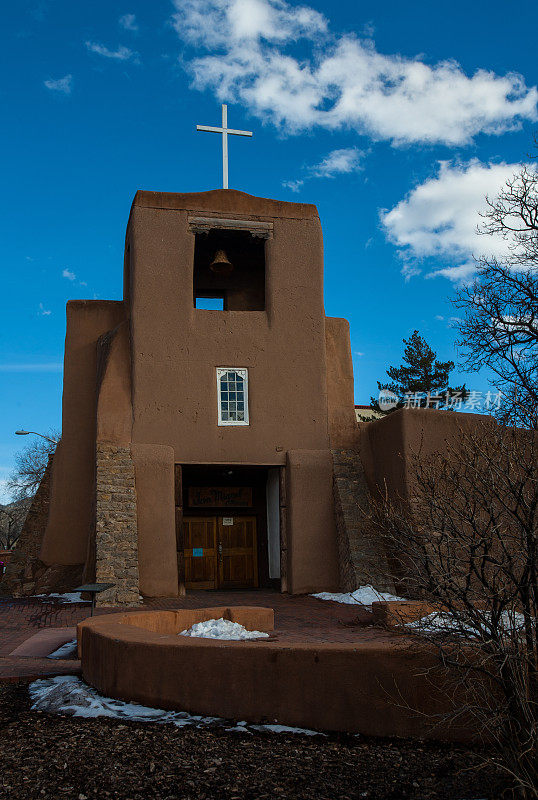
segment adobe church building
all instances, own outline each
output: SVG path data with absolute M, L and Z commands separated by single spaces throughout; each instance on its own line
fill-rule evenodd
M 455 415 L 434 411 L 399 411 L 381 420 L 360 424 L 356 422 L 349 331 L 346 320 L 325 316 L 323 298 L 323 249 L 321 228 L 316 206 L 254 197 L 231 189 L 185 194 L 137 191 L 126 230 L 123 301 L 77 300 L 68 302 L 64 370 L 62 439 L 35 502 L 43 524 L 23 534 L 3 587 L 21 594 L 72 589 L 82 580 L 114 583 L 114 588 L 100 596 L 104 604 L 137 604 L 142 597 L 173 597 L 195 589 L 236 589 L 270 587 L 294 593 L 355 588 L 372 577 L 364 574 L 364 559 L 375 555 L 379 564 L 378 588 L 385 588 L 384 558 L 365 530 L 360 513 L 374 484 L 405 492 L 407 448 L 427 431 L 428 443 L 441 442 Z

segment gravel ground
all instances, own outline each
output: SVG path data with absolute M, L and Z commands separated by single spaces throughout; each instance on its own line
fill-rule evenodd
M 104 798 L 176 800 L 273 800 L 284 797 L 299 800 L 353 800 L 365 797 L 374 800 L 483 800 L 497 800 L 507 787 L 502 777 L 492 769 L 475 769 L 481 762 L 481 753 L 460 748 L 400 740 L 386 740 L 347 736 L 312 737 L 283 734 L 237 734 L 220 728 L 200 729 L 102 719 L 85 719 L 30 712 L 26 684 L 0 685 L 0 799 L 21 800 L 68 798 L 72 800 L 100 800 Z

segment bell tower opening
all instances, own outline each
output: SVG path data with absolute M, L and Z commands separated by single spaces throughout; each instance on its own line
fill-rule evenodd
M 193 283 L 194 307 L 203 310 L 214 309 L 228 311 L 265 311 L 265 239 L 252 235 L 251 231 L 221 230 L 217 229 L 195 234 Z

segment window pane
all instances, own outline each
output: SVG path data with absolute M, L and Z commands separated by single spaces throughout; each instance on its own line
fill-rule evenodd
M 219 423 L 226 424 L 246 424 L 248 417 L 247 403 L 246 401 L 247 377 L 232 369 L 226 369 L 225 371 L 217 370 L 218 382 Z

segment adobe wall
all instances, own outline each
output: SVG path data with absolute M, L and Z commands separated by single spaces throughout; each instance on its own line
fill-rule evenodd
M 435 651 L 380 632 L 378 638 L 342 644 L 265 641 L 223 641 L 177 636 L 178 622 L 172 612 L 145 612 L 147 614 L 109 615 L 88 619 L 78 626 L 84 680 L 104 695 L 163 709 L 175 709 L 197 714 L 262 723 L 268 721 L 322 731 L 344 731 L 366 735 L 431 738 L 470 743 L 477 734 L 467 720 L 461 716 L 452 726 L 441 716 L 451 709 L 454 694 L 443 689 L 439 657 Z M 253 609 L 232 608 L 238 622 L 246 623 L 242 613 Z M 202 619 L 221 609 L 199 609 Z M 147 622 L 148 613 L 155 619 Z
M 174 451 L 170 446 L 133 444 L 131 449 L 135 473 L 135 482 L 137 501 L 139 582 L 140 591 L 144 596 L 155 597 L 174 597 L 178 595 L 178 571 L 175 520 L 174 481 Z
M 429 456 L 436 452 L 446 452 L 447 442 L 457 440 L 463 427 L 482 425 L 484 421 L 493 422 L 489 416 L 430 409 L 409 408 L 396 411 L 378 420 L 363 423 L 359 426 L 360 434 L 360 452 L 370 490 L 374 492 L 379 491 L 393 499 L 402 498 L 408 499 L 413 490 L 414 459 Z
M 97 345 L 98 351 L 98 367 L 96 376 L 98 397 L 96 427 L 96 440 L 125 445 L 130 443 L 132 426 L 130 329 L 128 320 L 124 320 L 117 326 L 100 337 Z
M 327 375 L 329 432 L 331 449 L 352 449 L 358 446 L 359 433 L 354 406 L 354 378 L 350 339 L 349 324 L 347 320 L 340 318 L 325 317 L 325 326 Z
M 127 239 L 130 250 L 130 282 L 133 367 L 133 442 L 173 446 L 177 463 L 236 463 L 274 465 L 285 464 L 285 451 L 299 448 L 316 450 L 329 448 L 327 413 L 327 382 L 323 296 L 323 264 L 321 228 L 315 207 L 254 198 L 240 192 L 222 190 L 198 194 L 178 195 L 138 192 L 132 208 Z M 202 311 L 194 309 L 192 284 L 195 235 L 189 230 L 188 218 L 191 211 L 203 211 L 205 215 L 224 215 L 274 223 L 274 237 L 266 242 L 266 311 Z M 217 390 L 215 369 L 219 366 L 248 367 L 250 426 L 217 426 Z
M 335 592 L 339 587 L 338 558 L 332 483 L 333 479 L 333 464 L 330 450 L 293 450 L 288 452 L 286 472 L 287 534 L 287 590 L 295 594 L 326 590 Z
M 96 410 L 97 342 L 100 336 L 118 325 L 125 315 L 123 302 L 92 300 L 74 300 L 67 303 L 67 324 L 65 345 L 62 414 L 62 439 L 57 449 L 53 463 L 50 514 L 40 554 L 41 560 L 47 564 L 85 564 L 89 534 L 92 524 L 92 507 L 95 472 Z

